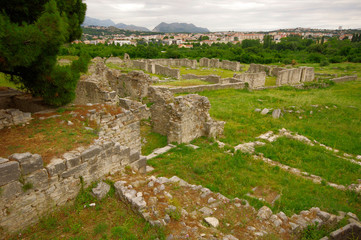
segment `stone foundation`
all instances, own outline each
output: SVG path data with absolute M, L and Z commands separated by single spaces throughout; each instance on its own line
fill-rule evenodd
M 265 72 L 259 72 L 257 73 L 250 73 L 234 74 L 234 78 L 238 79 L 240 81 L 248 83 L 249 88 L 252 89 L 263 87 L 265 86 L 266 74 Z
M 302 67 L 298 68 L 288 69 L 280 71 L 279 72 L 277 77 L 276 84 L 277 86 L 286 85 L 296 85 L 305 82 L 309 82 L 313 81 L 315 77 L 314 72 L 314 68 L 308 67 Z
M 356 81 L 357 79 L 357 75 L 352 75 L 354 76 L 345 76 L 337 78 L 330 79 L 332 80 L 330 81 L 337 82 L 343 82 L 352 81 Z
M 32 119 L 31 117 L 31 113 L 24 113 L 17 109 L 0 109 L 0 129 L 14 125 L 23 124 L 28 122 Z
M 164 135 L 168 136 L 168 142 L 186 143 L 191 141 L 196 138 L 203 136 L 211 137 L 215 137 L 223 132 L 224 122 L 214 121 L 210 116 L 208 112 L 210 108 L 209 100 L 205 97 L 193 94 L 184 96 L 175 97 L 168 91 L 163 91 L 162 89 L 151 87 L 150 90 L 150 99 L 155 103 L 150 107 L 154 131 Z

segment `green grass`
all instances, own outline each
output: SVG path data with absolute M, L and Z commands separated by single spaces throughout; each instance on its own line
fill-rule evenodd
M 141 149 L 142 155 L 148 155 L 152 153 L 155 149 L 163 147 L 167 145 L 167 136 L 164 136 L 160 134 L 153 132 L 152 131 L 151 127 L 150 122 L 146 120 L 142 120 L 141 123 L 141 129 L 142 147 Z
M 228 197 L 247 198 L 245 194 L 251 191 L 255 186 L 270 187 L 282 195 L 272 208 L 275 212 L 282 211 L 289 215 L 317 206 L 326 211 L 334 213 L 339 210 L 353 212 L 361 216 L 361 196 L 353 193 L 341 191 L 331 187 L 313 183 L 312 181 L 301 178 L 281 170 L 279 167 L 273 167 L 266 164 L 263 161 L 255 160 L 249 155 L 237 152 L 234 156 L 223 152 L 217 146 L 202 138 L 193 142 L 201 148 L 194 150 L 182 145 L 161 156 L 147 162 L 156 168 L 158 174 L 169 177 L 176 175 L 181 177 L 190 183 L 195 184 L 200 184 L 210 189 L 215 192 L 219 192 Z M 253 206 L 259 208 L 265 204 L 254 199 L 248 198 Z
M 331 147 L 353 154 L 361 154 L 361 117 L 360 113 L 361 105 L 361 82 L 349 82 L 347 83 L 341 83 L 325 89 L 298 90 L 288 87 L 250 92 L 243 90 L 236 90 L 232 89 L 213 91 L 204 91 L 198 94 L 208 97 L 212 106 L 210 112 L 211 116 L 216 119 L 226 121 L 224 136 L 221 140 L 234 146 L 242 142 L 253 141 L 256 136 L 271 130 L 278 131 L 278 129 L 284 128 L 317 140 L 322 143 Z M 294 113 L 287 113 L 279 119 L 273 119 L 271 115 L 262 115 L 254 111 L 257 108 L 272 108 L 291 109 L 292 106 L 296 107 L 292 110 L 304 110 L 301 114 Z M 311 107 L 311 105 L 319 105 L 318 109 Z M 313 111 L 312 115 L 309 111 Z
M 211 84 L 211 83 L 197 79 L 190 79 L 188 80 L 182 80 L 172 81 L 162 82 L 154 84 L 154 85 L 158 85 L 160 86 L 164 85 L 174 87 L 183 87 L 192 86 L 203 85 L 207 85 Z
M 335 156 L 326 151 L 322 148 L 317 146 L 310 146 L 296 140 L 288 139 L 284 137 L 274 142 L 256 148 L 256 151 L 264 154 L 264 156 L 273 160 L 289 166 L 297 168 L 303 171 L 307 171 L 308 173 L 317 175 L 323 178 L 327 181 L 344 185 L 349 185 L 357 182 L 361 175 L 361 166 Z
M 275 86 L 276 85 L 276 81 L 277 77 L 266 77 L 265 87 L 266 86 Z
M 196 69 L 191 69 L 184 67 L 179 67 L 181 75 L 187 74 L 204 75 L 218 75 L 222 77 L 222 78 L 226 78 L 233 77 L 234 73 L 241 73 L 239 72 L 235 72 L 230 70 L 215 68 L 209 68 L 203 69 L 203 67 L 199 67 Z
M 66 206 L 56 212 L 50 214 L 40 219 L 39 223 L 27 229 L 21 233 L 21 239 L 32 239 L 36 240 L 47 239 L 112 239 L 116 240 L 121 239 L 165 239 L 165 234 L 163 229 L 152 226 L 139 216 L 132 212 L 130 208 L 120 201 L 115 198 L 113 185 L 106 198 L 100 201 L 94 198 L 90 193 L 91 189 L 96 185 L 96 182 L 85 190 L 81 190 L 74 204 Z M 1 235 L 7 239 L 18 239 L 18 234 L 11 236 Z M 84 207 L 90 203 L 96 203 L 96 207 Z
M 301 64 L 307 66 L 314 67 L 316 73 L 318 73 L 337 74 L 338 77 L 346 75 L 358 75 L 358 80 L 361 80 L 361 64 L 359 63 L 353 63 L 346 62 L 342 63 L 334 63 L 327 66 L 320 67 L 318 63 L 316 64 Z

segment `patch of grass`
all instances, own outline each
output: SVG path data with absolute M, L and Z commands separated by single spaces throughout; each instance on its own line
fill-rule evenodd
M 283 137 L 272 143 L 269 143 L 264 146 L 256 147 L 256 151 L 264 154 L 268 158 L 281 163 L 319 176 L 330 182 L 346 185 L 346 186 L 357 182 L 361 175 L 361 166 L 335 156 L 331 154 L 324 149 L 318 146 L 310 146 L 299 141 Z
M 285 128 L 316 140 L 331 147 L 353 154 L 360 154 L 361 139 L 359 137 L 361 134 L 361 119 L 358 114 L 361 108 L 361 82 L 349 82 L 335 85 L 325 89 L 298 90 L 293 88 L 272 89 L 250 92 L 243 90 L 236 90 L 232 89 L 213 91 L 204 91 L 198 94 L 208 97 L 212 106 L 210 112 L 211 116 L 216 119 L 226 121 L 224 136 L 221 140 L 224 142 L 234 146 L 242 142 L 253 141 L 255 137 L 270 130 L 277 131 L 282 128 Z M 262 115 L 254 111 L 257 108 L 271 108 L 290 109 L 291 105 L 295 107 L 294 111 L 299 110 L 304 111 L 299 114 L 295 113 L 285 113 L 284 116 L 278 119 L 273 119 L 271 115 Z M 318 105 L 321 107 L 315 108 L 311 107 L 311 105 Z
M 255 186 L 265 187 L 271 187 L 282 195 L 272 208 L 275 212 L 282 211 L 289 215 L 317 206 L 326 211 L 334 212 L 341 210 L 346 212 L 351 211 L 361 216 L 361 201 L 355 201 L 354 196 L 350 196 L 345 192 L 333 188 L 328 186 L 323 186 L 281 170 L 278 168 L 270 166 L 259 160 L 254 160 L 252 156 L 238 152 L 233 156 L 223 152 L 216 144 L 211 144 L 207 141 L 203 139 L 198 139 L 195 143 L 201 149 L 194 150 L 182 145 L 159 157 L 150 160 L 147 162 L 158 170 L 157 174 L 169 177 L 176 175 L 182 178 L 192 184 L 199 184 L 208 188 L 215 192 L 219 192 L 230 198 L 238 197 L 248 199 L 245 195 L 251 191 Z M 264 203 L 250 199 L 250 203 L 257 208 L 262 207 Z
M 89 120 L 85 117 L 81 118 L 82 115 L 86 116 L 87 111 L 91 107 L 81 106 L 76 109 L 72 108 L 60 108 L 57 113 L 37 115 L 32 116 L 34 119 L 27 125 L 19 125 L 1 129 L 0 132 L 1 136 L 0 141 L 0 157 L 7 157 L 16 152 L 28 152 L 40 154 L 46 165 L 53 157 L 58 156 L 79 146 L 85 146 L 90 144 L 94 139 L 98 137 L 97 132 L 97 126 L 95 122 Z M 41 120 L 40 117 L 48 117 L 52 115 L 61 115 L 58 117 Z M 95 129 L 92 131 L 85 129 L 86 126 Z M 71 111 L 79 113 L 75 116 L 70 114 Z M 67 124 L 70 120 L 73 124 Z
M 152 153 L 155 149 L 163 147 L 167 145 L 168 144 L 167 140 L 167 136 L 164 136 L 160 134 L 153 132 L 152 131 L 151 125 L 149 120 L 142 120 L 141 123 L 141 132 L 142 146 L 142 150 L 141 148 L 142 155 L 148 155 Z
M 209 82 L 197 79 L 190 79 L 188 80 L 181 80 L 171 81 L 155 83 L 154 85 L 164 86 L 162 85 L 173 87 L 182 87 L 191 86 L 204 85 L 208 85 L 213 83 L 209 83 Z
M 266 77 L 265 87 L 266 86 L 276 86 L 276 81 L 277 77 Z

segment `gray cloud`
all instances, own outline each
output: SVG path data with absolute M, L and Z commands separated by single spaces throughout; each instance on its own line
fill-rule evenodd
M 282 28 L 302 27 L 323 28 L 335 29 L 339 26 L 343 26 L 343 28 L 361 28 L 361 0 L 344 0 L 340 1 L 324 0 L 290 0 L 286 1 L 274 0 L 256 0 L 252 1 L 238 0 L 229 0 L 225 1 L 213 0 L 189 0 L 177 1 L 173 0 L 169 1 L 161 0 L 84 0 L 88 7 L 87 16 L 102 19 L 110 19 L 117 23 L 124 23 L 147 27 L 152 29 L 161 22 L 181 22 L 192 23 L 200 27 L 206 27 L 212 31 L 231 30 L 239 31 L 258 30 L 272 30 Z

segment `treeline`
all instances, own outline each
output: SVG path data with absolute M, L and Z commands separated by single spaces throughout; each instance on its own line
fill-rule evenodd
M 215 58 L 234 61 L 238 61 L 242 63 L 261 63 L 265 64 L 274 63 L 279 63 L 290 64 L 294 62 L 303 63 L 335 63 L 348 61 L 351 62 L 361 62 L 361 41 L 352 41 L 348 39 L 340 40 L 336 37 L 332 38 L 315 40 L 313 39 L 305 39 L 296 35 L 281 39 L 280 43 L 275 43 L 269 35 L 266 35 L 262 44 L 259 40 L 244 40 L 240 43 L 235 44 L 229 43 L 215 43 L 210 46 L 206 44 L 193 43 L 193 48 L 179 48 L 175 45 L 168 46 L 156 41 L 149 43 L 139 41 L 137 46 L 129 45 L 118 46 L 114 45 L 106 45 L 100 44 L 96 45 L 74 44 L 62 47 L 59 55 L 78 55 L 82 52 L 86 52 L 93 57 L 99 56 L 99 57 L 122 56 L 127 53 L 133 58 L 182 58 L 199 59 L 203 57 L 211 58 Z

